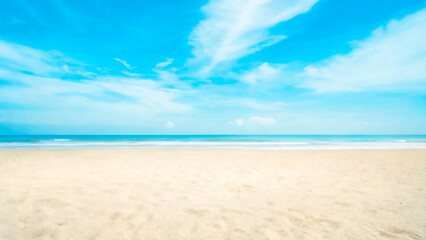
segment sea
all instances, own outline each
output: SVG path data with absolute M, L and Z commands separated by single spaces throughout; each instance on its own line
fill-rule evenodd
M 43 149 L 54 148 L 197 148 L 214 149 L 218 148 L 223 149 L 233 148 L 246 149 L 284 149 L 291 150 L 314 149 L 403 149 L 426 148 L 426 135 L 0 135 L 0 149 L 32 149 L 37 148 Z

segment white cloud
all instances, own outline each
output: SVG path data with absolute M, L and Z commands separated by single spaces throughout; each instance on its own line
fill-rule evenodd
M 259 66 L 244 73 L 239 77 L 240 80 L 248 84 L 253 85 L 257 84 L 261 82 L 269 81 L 278 79 L 282 73 L 282 69 L 283 69 L 285 65 L 281 64 L 270 64 L 265 62 Z
M 426 86 L 426 10 L 424 9 L 399 20 L 394 20 L 385 26 L 379 28 L 372 32 L 371 36 L 361 41 L 354 43 L 355 47 L 350 53 L 343 55 L 336 55 L 317 64 L 305 67 L 305 76 L 307 79 L 301 86 L 313 89 L 318 92 L 354 91 L 369 90 L 416 89 Z
M 254 117 L 250 117 L 250 122 L 253 123 L 264 125 L 271 125 L 276 124 L 276 120 L 274 118 L 266 117 L 252 116 Z
M 38 124 L 46 124 L 51 118 L 61 122 L 68 121 L 88 122 L 111 121 L 123 122 L 146 118 L 152 118 L 157 113 L 175 113 L 190 110 L 191 105 L 180 103 L 175 100 L 182 95 L 182 91 L 164 86 L 161 82 L 151 79 L 144 79 L 137 77 L 102 75 L 85 71 L 83 66 L 79 66 L 68 58 L 57 52 L 39 50 L 16 44 L 0 41 L 0 79 L 5 82 L 0 89 L 0 102 L 20 107 L 9 109 L 0 109 L 0 122 L 7 122 L 18 123 L 39 121 Z M 61 115 L 66 113 L 68 118 L 50 117 Z M 66 77 L 74 73 L 72 80 Z M 83 113 L 87 118 L 80 118 Z
M 26 86 L 25 88 L 17 87 L 12 85 L 11 87 L 5 86 L 0 89 L 0 101 L 5 103 L 24 104 L 33 107 L 44 107 L 55 108 L 61 106 L 67 106 L 67 108 L 91 109 L 93 111 L 100 111 L 117 108 L 117 113 L 122 113 L 128 110 L 135 114 L 154 114 L 157 112 L 182 112 L 190 109 L 190 106 L 176 102 L 174 99 L 179 96 L 179 92 L 177 91 L 164 88 L 155 81 L 148 79 L 133 78 L 114 76 L 98 76 L 90 80 L 66 81 L 53 77 L 42 77 L 21 73 L 8 71 L 0 68 L 0 78 L 14 83 Z
M 178 74 L 176 74 L 177 69 L 173 68 L 170 69 L 166 70 L 153 69 L 153 70 L 157 75 L 158 80 L 162 85 L 175 88 L 181 89 L 185 89 L 189 88 L 189 85 L 183 81 L 182 82 Z
M 114 59 L 119 62 L 125 66 L 125 67 L 129 69 L 133 69 L 136 67 L 134 67 L 129 64 L 124 60 L 117 58 Z
M 190 44 L 194 46 L 193 53 L 195 58 L 190 62 L 197 64 L 201 64 L 203 67 L 200 73 L 207 74 L 219 64 L 226 61 L 238 59 L 247 55 L 253 53 L 278 42 L 285 38 L 285 36 L 279 35 L 272 35 L 267 30 L 277 24 L 288 20 L 300 14 L 307 12 L 319 0 L 216 0 L 211 0 L 208 4 L 202 8 L 205 18 L 195 28 L 190 36 Z
M 181 92 L 174 89 L 165 88 L 156 81 L 149 79 L 134 78 L 111 76 L 102 76 L 104 77 L 99 77 L 94 80 L 88 81 L 85 83 L 95 84 L 100 87 L 109 91 L 117 93 L 123 96 L 126 96 L 134 99 L 134 104 L 136 104 L 142 108 L 149 109 L 151 113 L 160 112 L 182 112 L 190 109 L 190 106 L 176 102 L 175 100 Z
M 72 65 L 79 64 L 83 64 L 80 62 L 65 56 L 61 53 L 57 51 L 44 51 L 27 47 L 22 45 L 12 43 L 0 40 L 0 65 L 6 69 L 17 71 L 25 71 L 40 75 L 46 75 L 50 74 L 59 73 L 67 70 L 69 71 Z
M 229 124 L 234 124 L 240 127 L 243 126 L 244 126 L 244 119 L 235 119 L 234 121 L 230 121 Z
M 68 65 L 64 64 L 66 65 L 62 65 L 64 66 L 62 67 L 64 71 L 70 73 L 71 72 Z
M 157 64 L 156 63 L 156 68 L 160 68 L 165 67 L 171 64 L 172 62 L 173 64 L 174 59 L 172 58 L 167 58 L 165 62 L 161 62 Z
M 128 71 L 123 70 L 122 72 L 121 70 L 122 73 L 128 76 L 132 77 L 136 77 L 140 76 L 140 74 L 128 72 Z
M 167 122 L 165 125 L 166 128 L 174 128 L 175 126 L 176 125 L 172 122 Z

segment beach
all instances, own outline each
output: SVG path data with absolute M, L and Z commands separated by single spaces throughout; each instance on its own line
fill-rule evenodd
M 164 149 L 160 148 L 144 149 L 4 149 L 0 150 L 0 239 L 169 239 L 394 239 L 426 239 L 426 149 L 301 150 L 229 149 Z

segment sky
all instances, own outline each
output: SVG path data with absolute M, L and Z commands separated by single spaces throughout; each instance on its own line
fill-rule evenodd
M 426 134 L 426 1 L 414 0 L 159 0 L 155 1 L 47 0 L 0 0 L 0 134 Z

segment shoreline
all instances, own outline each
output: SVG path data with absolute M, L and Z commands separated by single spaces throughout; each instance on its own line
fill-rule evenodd
M 304 149 L 298 148 L 238 148 L 234 147 L 218 148 L 202 148 L 180 147 L 74 147 L 57 147 L 53 148 L 45 147 L 41 148 L 37 147 L 38 148 L 0 148 L 0 151 L 17 151 L 24 150 L 22 151 L 43 150 L 148 150 L 157 150 L 155 151 L 161 150 L 170 151 L 174 150 L 203 151 L 228 151 L 226 150 L 233 151 L 298 151 L 302 152 L 307 151 L 373 151 L 402 150 L 400 151 L 409 150 L 425 150 L 426 152 L 426 147 L 399 148 L 302 148 Z

